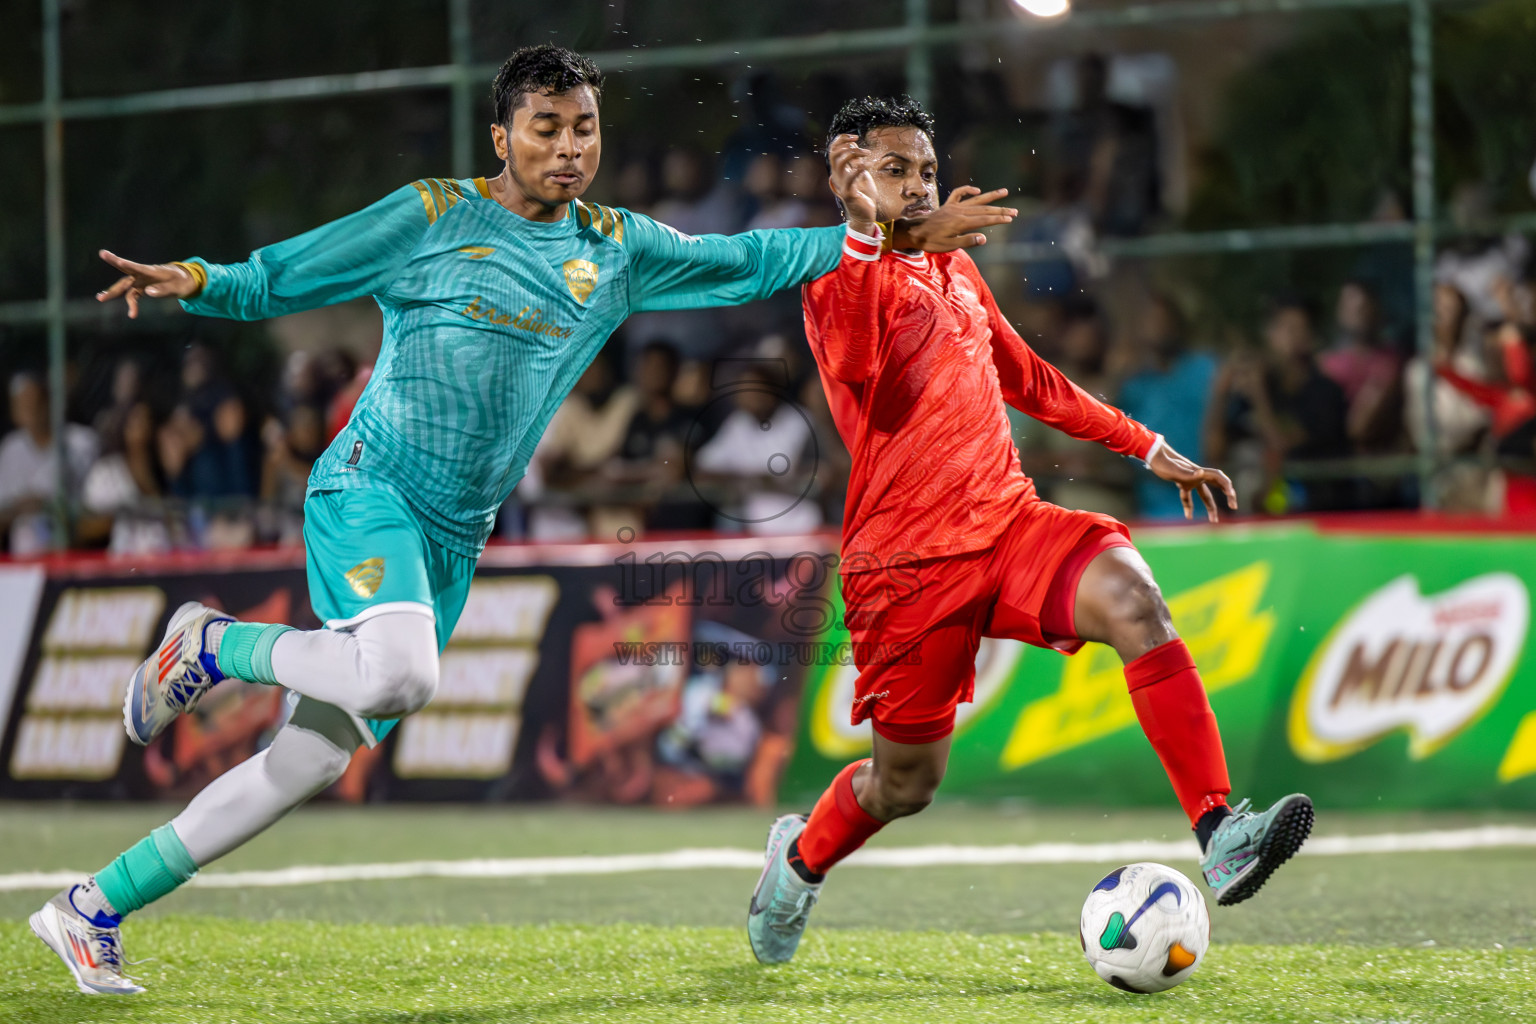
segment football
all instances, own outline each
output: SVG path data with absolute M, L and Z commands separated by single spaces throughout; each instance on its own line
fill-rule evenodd
M 1167 990 L 1189 978 L 1200 964 L 1209 945 L 1210 927 L 1208 911 L 1201 893 L 1185 875 L 1160 863 L 1140 862 L 1117 868 L 1095 884 L 1085 901 L 1080 918 L 1079 937 L 1086 957 L 1100 978 L 1119 989 L 1139 994 Z

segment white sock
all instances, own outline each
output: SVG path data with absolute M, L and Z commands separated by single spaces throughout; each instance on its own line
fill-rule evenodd
M 99 913 L 103 913 L 112 918 L 121 918 L 107 898 L 97 885 L 93 874 L 71 896 L 76 909 L 89 916 L 94 916 Z
M 205 629 L 204 636 L 205 648 L 216 660 L 224 633 L 230 623 L 226 621 L 219 621 L 211 624 Z

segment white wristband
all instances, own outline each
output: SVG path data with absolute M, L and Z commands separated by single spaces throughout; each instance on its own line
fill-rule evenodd
M 1152 459 L 1161 448 L 1165 446 L 1165 440 L 1163 434 L 1157 434 L 1152 445 L 1143 459 L 1143 465 L 1150 469 Z

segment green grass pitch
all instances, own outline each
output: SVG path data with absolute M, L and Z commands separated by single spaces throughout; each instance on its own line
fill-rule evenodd
M 244 890 L 185 889 L 127 922 L 124 944 L 149 992 L 127 1000 L 84 997 L 24 923 L 47 892 L 0 892 L 0 1022 L 343 1022 L 351 1024 L 607 1021 L 1024 1021 L 1459 1022 L 1536 1019 L 1536 891 L 1529 848 L 1450 853 L 1301 857 L 1279 873 L 1257 898 L 1237 908 L 1212 908 L 1214 942 L 1206 962 L 1190 981 L 1169 993 L 1135 997 L 1102 984 L 1083 961 L 1074 930 L 1082 895 L 1110 864 L 847 870 L 832 877 L 797 961 L 769 970 L 753 962 L 742 930 L 751 872 L 718 870 L 473 881 L 429 879 Z M 474 808 L 323 808 L 302 811 L 211 871 L 409 859 L 598 854 L 760 844 L 768 818 L 758 812 L 724 811 L 676 815 L 610 810 Z M 1177 814 L 940 807 L 878 836 L 874 844 L 1011 843 L 1178 837 Z M 173 809 L 36 806 L 0 804 L 0 873 L 95 866 L 165 819 Z M 1319 822 L 1320 836 L 1533 821 L 1517 815 L 1332 815 Z

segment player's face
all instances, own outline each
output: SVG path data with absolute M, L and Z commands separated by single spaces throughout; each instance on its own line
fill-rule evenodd
M 875 155 L 870 169 L 876 187 L 878 220 L 885 221 L 900 218 L 920 218 L 931 214 L 937 206 L 937 164 L 932 142 L 925 132 L 913 127 L 875 128 L 868 133 L 864 148 Z
M 511 127 L 493 126 L 493 138 L 499 156 L 506 161 L 510 176 L 527 199 L 550 209 L 577 199 L 591 183 L 599 164 L 601 145 L 597 100 L 590 87 L 583 85 L 563 93 L 529 93 L 513 112 Z

